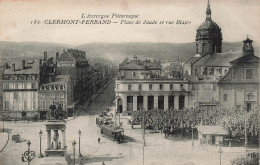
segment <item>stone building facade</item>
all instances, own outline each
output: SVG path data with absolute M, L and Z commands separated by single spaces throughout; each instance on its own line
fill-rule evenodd
M 189 107 L 189 88 L 188 81 L 181 77 L 177 77 L 171 78 L 161 77 L 161 66 L 159 62 L 155 62 L 143 61 L 138 60 L 135 55 L 134 60 L 128 62 L 124 62 L 119 65 L 119 74 L 117 79 L 115 83 L 116 87 L 115 90 L 116 94 L 116 98 L 117 110 L 121 112 L 127 112 L 143 110 L 151 110 L 158 109 L 162 110 L 175 109 L 183 109 Z
M 72 115 L 73 112 L 67 110 L 71 107 L 72 107 L 73 101 L 73 93 L 71 85 L 71 78 L 67 75 L 58 75 L 51 79 L 51 81 L 40 85 L 38 96 L 39 104 L 38 102 L 39 107 L 40 119 L 47 119 L 49 114 L 50 108 L 50 106 L 54 105 L 57 109 L 60 105 L 62 109 L 63 110 L 71 115 Z
M 221 28 L 212 20 L 211 15 L 211 11 L 209 1 L 206 12 L 206 20 L 201 24 L 197 30 L 196 39 L 197 53 L 191 58 L 184 63 L 183 72 L 185 76 L 189 82 L 190 88 L 190 107 L 207 106 L 215 106 L 220 104 L 219 92 L 220 92 L 218 83 L 222 78 L 226 76 L 229 71 L 230 67 L 230 62 L 238 58 L 243 56 L 242 51 L 236 52 L 222 52 L 222 37 Z
M 244 107 L 249 111 L 253 110 L 254 108 L 259 106 L 259 57 L 254 55 L 254 50 L 252 44 L 253 41 L 248 38 L 244 41 L 243 56 L 234 60 L 230 62 L 231 66 L 229 71 L 226 76 L 219 81 L 219 96 L 220 104 L 226 107 Z
M 92 69 L 87 60 L 85 52 L 75 49 L 68 49 L 62 53 L 57 59 L 57 75 L 69 75 L 71 78 L 71 82 L 72 80 L 74 94 L 73 99 L 75 103 L 74 102 L 75 105 L 80 104 L 87 100 L 87 96 L 89 96 L 88 92 L 91 92 L 92 82 L 92 76 L 91 78 L 92 73 Z
M 6 63 L 4 72 L 2 76 L 3 86 L 3 110 L 5 113 L 7 118 L 17 118 L 17 119 L 25 117 L 32 117 L 38 114 L 38 88 L 40 79 L 39 62 L 37 61 L 26 61 L 24 60 L 20 62 L 14 62 L 10 64 Z

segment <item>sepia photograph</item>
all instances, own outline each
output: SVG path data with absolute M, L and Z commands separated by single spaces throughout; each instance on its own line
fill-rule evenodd
M 254 0 L 51 0 L 0 0 L 0 165 L 259 165 L 259 127 L 260 107 L 259 74 L 260 22 L 260 0 Z

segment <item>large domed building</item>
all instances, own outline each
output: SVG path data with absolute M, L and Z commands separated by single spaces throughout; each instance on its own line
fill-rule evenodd
M 206 13 L 206 20 L 201 24 L 197 30 L 196 37 L 196 43 L 197 53 L 200 54 L 217 53 L 221 53 L 222 51 L 222 37 L 221 28 L 212 20 L 211 16 L 211 12 L 209 0 L 208 3 Z
M 231 65 L 230 62 L 241 57 L 246 53 L 245 49 L 251 47 L 244 44 L 244 51 L 240 51 L 232 52 L 234 51 L 226 52 L 222 52 L 222 35 L 221 28 L 212 20 L 209 0 L 208 1 L 206 12 L 206 18 L 202 24 L 198 28 L 196 32 L 196 54 L 184 63 L 184 73 L 191 86 L 189 88 L 193 89 L 190 93 L 190 97 L 189 104 L 191 107 L 204 106 L 215 106 L 220 103 L 222 104 L 223 97 L 220 101 L 219 90 L 219 86 L 218 82 L 224 77 L 225 77 L 230 70 Z M 252 50 L 250 49 L 249 53 L 251 53 Z M 252 43 L 250 41 L 246 43 Z

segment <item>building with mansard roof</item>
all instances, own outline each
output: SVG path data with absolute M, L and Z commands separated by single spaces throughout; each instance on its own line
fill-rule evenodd
M 154 61 L 148 60 L 140 61 L 135 55 L 134 59 L 128 62 L 124 62 L 119 65 L 118 72 L 118 77 L 115 82 L 116 86 L 115 93 L 116 91 L 116 101 L 117 111 L 129 114 L 133 111 L 148 110 L 153 110 L 157 109 L 161 110 L 176 109 L 182 109 L 190 107 L 189 106 L 188 94 L 189 95 L 188 81 L 183 78 L 180 74 L 170 74 L 166 76 L 166 74 L 162 74 L 162 67 L 159 61 Z
M 27 61 L 23 60 L 19 62 L 14 62 L 10 64 L 6 63 L 4 72 L 2 77 L 3 85 L 3 112 L 5 112 L 7 118 L 14 118 L 33 117 L 38 115 L 38 88 L 40 80 L 40 74 L 39 61 Z

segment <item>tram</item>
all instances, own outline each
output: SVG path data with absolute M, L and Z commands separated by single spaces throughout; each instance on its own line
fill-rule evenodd
M 105 117 L 99 116 L 97 117 L 96 118 L 96 122 L 97 126 L 106 125 L 113 123 L 112 122 L 112 118 L 111 117 L 103 116 Z
M 124 132 L 123 128 L 120 127 L 112 124 L 108 125 L 100 125 L 101 133 L 102 134 L 106 136 L 114 141 L 116 141 L 118 143 L 122 143 L 124 140 Z

